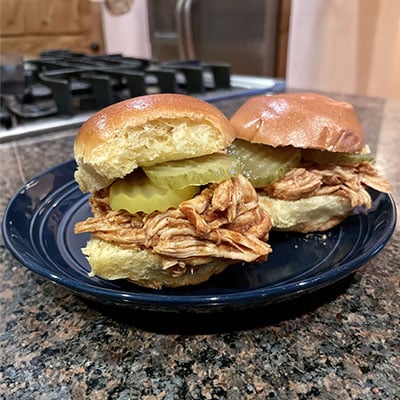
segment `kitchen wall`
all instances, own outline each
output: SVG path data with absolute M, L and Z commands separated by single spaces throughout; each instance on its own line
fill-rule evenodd
M 338 92 L 400 98 L 400 0 L 292 0 L 287 63 L 287 81 L 290 86 L 303 89 L 326 90 Z
M 286 76 L 288 83 L 292 87 L 400 98 L 400 0 L 291 0 Z M 92 44 L 98 44 L 97 52 L 122 53 L 127 56 L 151 58 L 151 49 L 148 29 L 147 6 L 146 0 L 132 0 L 130 10 L 122 15 L 115 15 L 109 11 L 103 0 L 74 0 L 60 3 L 56 8 L 51 0 L 1 0 L 0 44 L 2 51 L 17 51 L 22 54 L 35 56 L 46 48 L 69 48 L 75 51 L 93 52 Z M 101 28 L 100 19 L 103 23 L 104 47 Z
M 121 53 L 126 56 L 142 58 L 151 58 L 151 50 L 148 27 L 147 4 L 146 0 L 132 0 L 129 11 L 120 15 L 114 15 L 103 2 L 102 10 L 103 28 L 106 52 L 109 53 Z

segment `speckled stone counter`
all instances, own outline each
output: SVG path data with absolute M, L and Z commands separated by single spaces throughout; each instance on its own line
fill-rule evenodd
M 400 399 L 400 231 L 398 225 L 391 240 L 381 252 L 353 275 L 323 290 L 285 303 L 245 312 L 219 315 L 173 315 L 110 311 L 85 303 L 65 289 L 57 286 L 31 272 L 16 261 L 0 240 L 0 399 L 55 400 L 80 399 L 143 399 L 147 400 L 166 399 Z M 1 180 L 1 214 L 11 196 L 28 180 L 44 170 L 72 157 L 72 148 L 76 129 L 0 144 Z M 351 102 L 355 105 L 379 168 L 392 184 L 394 198 L 399 204 L 400 193 L 400 101 L 333 95 Z M 244 99 L 220 102 L 219 106 L 229 117 Z

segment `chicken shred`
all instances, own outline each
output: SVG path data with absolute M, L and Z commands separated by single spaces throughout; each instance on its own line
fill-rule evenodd
M 307 166 L 295 168 L 288 172 L 283 178 L 263 190 L 269 194 L 269 196 L 285 200 L 295 200 L 308 197 L 321 195 L 332 194 L 344 197 L 350 200 L 352 207 L 361 206 L 371 207 L 371 198 L 367 190 L 367 186 L 382 192 L 390 192 L 391 188 L 389 183 L 382 177 L 374 166 L 369 163 L 360 163 L 351 165 L 336 165 L 320 167 L 316 166 Z
M 140 249 L 149 249 L 165 258 L 164 268 L 174 270 L 177 274 L 184 273 L 189 268 L 206 263 L 216 258 L 228 259 L 249 262 L 263 262 L 272 250 L 266 242 L 271 228 L 271 218 L 259 206 L 257 193 L 246 178 L 240 175 L 217 184 L 211 184 L 195 197 L 180 204 L 179 208 L 168 210 L 164 212 L 155 211 L 148 215 L 141 213 L 131 214 L 124 210 L 116 211 L 112 210 L 109 205 L 108 190 L 103 190 L 96 193 L 89 199 L 93 216 L 75 225 L 75 233 L 89 232 L 97 237 L 125 248 Z

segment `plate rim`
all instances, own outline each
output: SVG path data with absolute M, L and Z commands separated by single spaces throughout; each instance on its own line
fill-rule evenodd
M 74 279 L 56 276 L 49 271 L 47 265 L 43 266 L 43 260 L 38 259 L 38 255 L 33 256 L 36 262 L 28 265 L 26 260 L 20 253 L 13 242 L 8 232 L 7 217 L 15 202 L 33 183 L 37 182 L 46 175 L 70 165 L 73 171 L 76 167 L 75 159 L 71 159 L 47 169 L 29 180 L 11 197 L 4 211 L 1 225 L 3 238 L 5 245 L 12 255 L 25 267 L 42 277 L 56 284 L 73 291 L 76 295 L 95 297 L 102 299 L 113 300 L 142 309 L 149 308 L 159 308 L 159 312 L 172 306 L 183 308 L 199 309 L 206 308 L 211 311 L 220 307 L 244 305 L 258 303 L 268 300 L 279 301 L 308 292 L 316 290 L 332 284 L 348 276 L 364 265 L 379 252 L 381 251 L 391 238 L 395 229 L 397 220 L 397 211 L 393 197 L 390 193 L 382 193 L 388 198 L 391 212 L 391 218 L 384 232 L 385 233 L 375 245 L 371 247 L 369 252 L 360 254 L 335 268 L 316 275 L 286 283 L 277 283 L 273 285 L 239 292 L 218 294 L 203 294 L 185 295 L 162 293 L 155 290 L 148 293 L 123 291 L 100 287 L 95 284 L 91 285 L 78 279 Z M 64 185 L 54 188 L 46 193 L 46 197 L 66 186 L 76 184 L 72 175 L 72 179 L 66 178 Z M 41 204 L 43 200 L 41 200 L 36 207 Z

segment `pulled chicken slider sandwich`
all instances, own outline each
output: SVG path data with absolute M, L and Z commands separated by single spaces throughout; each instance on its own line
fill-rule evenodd
M 357 206 L 371 207 L 371 198 L 368 192 L 368 187 L 384 192 L 390 191 L 390 184 L 381 177 L 374 165 L 360 124 L 352 105 L 345 102 L 339 102 L 322 95 L 311 93 L 290 93 L 270 96 L 258 96 L 251 98 L 237 110 L 230 120 L 237 132 L 238 140 L 231 146 L 231 153 L 241 159 L 243 174 L 248 177 L 256 188 L 260 196 L 260 202 L 272 218 L 273 229 L 302 232 L 325 231 L 340 223 Z
M 90 192 L 90 205 L 93 216 L 76 224 L 75 233 L 91 232 L 91 237 L 83 250 L 91 267 L 91 274 L 107 279 L 127 279 L 146 287 L 154 288 L 183 286 L 203 282 L 235 262 L 258 262 L 266 260 L 271 250 L 266 242 L 271 226 L 269 215 L 259 206 L 257 193 L 248 180 L 236 172 L 236 160 L 226 154 L 226 149 L 234 139 L 234 132 L 227 118 L 215 107 L 201 100 L 189 96 L 174 94 L 155 94 L 131 99 L 114 104 L 98 112 L 82 125 L 75 142 L 74 151 L 77 167 L 75 178 L 83 192 Z

